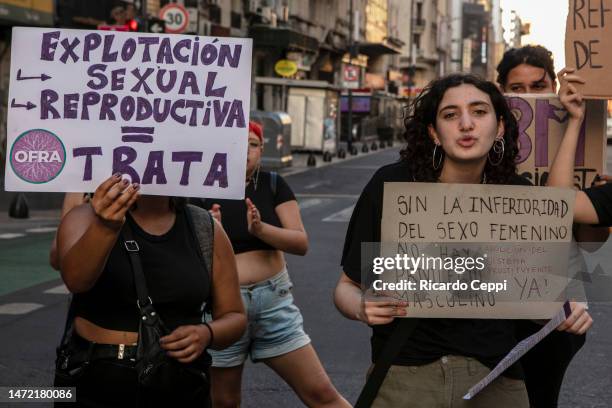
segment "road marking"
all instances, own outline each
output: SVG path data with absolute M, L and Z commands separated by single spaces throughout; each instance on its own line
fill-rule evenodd
M 347 222 L 349 221 L 353 211 L 354 207 L 354 205 L 351 206 L 346 208 L 342 210 L 332 214 L 321 221 L 325 222 Z
M 380 168 L 381 168 L 381 166 L 365 165 L 341 165 L 337 167 L 342 169 L 367 170 L 376 170 Z
M 21 233 L 2 233 L 4 234 L 0 234 L 0 239 L 11 239 L 25 236 L 25 234 Z
M 359 195 L 353 194 L 327 194 L 305 193 L 296 193 L 295 196 L 297 198 L 346 198 L 355 199 L 359 197 Z
M 55 227 L 37 227 L 39 228 L 35 228 L 27 229 L 26 232 L 31 233 L 43 233 L 52 232 L 56 231 L 57 228 Z
M 0 305 L 0 314 L 17 315 L 29 313 L 33 311 L 43 307 L 43 304 L 33 303 L 9 303 L 7 304 Z
M 316 181 L 305 186 L 304 185 L 304 189 L 308 189 L 307 190 L 326 185 L 331 185 L 331 181 L 329 180 L 319 180 L 321 181 Z
M 303 210 L 319 205 L 323 203 L 323 200 L 319 198 L 306 198 L 304 199 L 299 201 L 298 203 L 301 210 Z
M 51 294 L 68 294 L 70 293 L 66 286 L 63 284 L 60 285 L 44 291 L 44 293 Z

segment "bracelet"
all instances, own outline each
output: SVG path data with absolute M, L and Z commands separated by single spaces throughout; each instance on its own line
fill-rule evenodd
M 201 324 L 205 326 L 209 330 L 210 334 L 210 340 L 208 345 L 207 348 L 213 345 L 214 337 L 214 333 L 210 325 L 206 322 L 202 322 Z

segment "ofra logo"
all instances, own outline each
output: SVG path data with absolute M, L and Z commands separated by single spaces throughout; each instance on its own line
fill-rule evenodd
M 29 183 L 38 184 L 46 183 L 56 178 L 64 168 L 66 157 L 65 147 L 59 138 L 51 132 L 43 129 L 32 129 L 23 133 L 16 139 L 11 148 L 10 157 L 10 164 L 15 174 L 21 179 Z

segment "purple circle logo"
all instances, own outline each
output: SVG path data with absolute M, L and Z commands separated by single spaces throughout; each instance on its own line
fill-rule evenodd
M 16 139 L 11 148 L 10 155 L 10 162 L 13 170 L 16 175 L 23 180 L 30 183 L 39 184 L 45 183 L 50 181 L 57 177 L 64 168 L 66 155 L 64 146 L 60 139 L 54 134 L 44 129 L 32 129 L 23 133 Z

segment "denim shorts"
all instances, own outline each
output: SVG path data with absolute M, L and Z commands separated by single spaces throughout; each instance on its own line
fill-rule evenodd
M 310 343 L 310 338 L 303 330 L 303 319 L 300 311 L 294 302 L 291 290 L 293 286 L 285 267 L 281 272 L 269 279 L 250 285 L 241 286 L 241 293 L 248 321 L 246 331 L 238 341 L 225 349 L 220 351 L 209 349 L 213 360 L 212 367 L 232 367 L 244 364 L 248 354 L 253 362 L 283 355 L 300 348 Z

